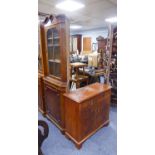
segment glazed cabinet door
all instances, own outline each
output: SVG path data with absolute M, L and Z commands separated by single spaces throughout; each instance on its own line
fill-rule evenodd
M 80 127 L 81 125 L 80 136 L 81 136 L 80 139 L 82 139 L 92 131 L 95 129 L 95 114 L 94 110 L 95 106 L 93 98 L 92 100 L 86 101 L 85 102 L 81 104 L 80 119 Z
M 57 78 L 61 78 L 61 56 L 60 41 L 60 37 L 59 32 L 60 30 L 58 25 L 54 26 L 53 28 L 53 26 L 47 29 L 46 35 L 47 43 L 46 41 L 47 51 L 48 69 L 48 72 L 49 76 L 55 77 Z
M 50 118 L 51 117 L 53 119 L 59 124 L 61 123 L 61 116 L 60 101 L 60 92 L 55 89 L 51 88 L 53 87 L 45 86 L 45 99 L 46 107 L 46 111 Z
M 41 110 L 42 108 L 42 96 L 41 85 L 39 81 L 38 82 L 38 105 Z
M 43 73 L 41 72 L 43 72 L 42 59 L 42 54 L 41 51 L 42 53 L 41 48 L 42 48 L 41 45 L 41 37 L 40 26 L 38 26 L 38 68 L 39 72 Z

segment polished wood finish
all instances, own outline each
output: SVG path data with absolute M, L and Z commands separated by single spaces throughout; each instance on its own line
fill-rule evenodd
M 83 37 L 83 51 L 91 51 L 91 37 Z
M 64 95 L 65 109 L 65 135 L 74 142 L 77 148 L 80 149 L 82 145 L 82 143 L 95 133 L 98 130 L 102 127 L 108 125 L 109 121 L 110 100 L 111 91 L 111 87 L 108 85 L 98 83 L 94 83 L 85 87 L 77 89 L 76 91 L 73 91 L 69 93 L 65 93 Z
M 42 41 L 43 51 L 44 57 L 43 57 L 45 64 L 45 75 L 43 79 L 44 87 L 44 96 L 46 113 L 46 117 L 52 121 L 60 130 L 63 134 L 64 130 L 64 112 L 63 93 L 67 92 L 69 89 L 68 90 L 69 82 L 69 74 L 70 76 L 69 69 L 69 22 L 67 18 L 63 15 L 54 16 L 52 14 L 50 17 L 49 15 L 41 25 L 42 35 Z M 59 67 L 55 67 L 57 66 L 57 63 Z M 58 72 L 59 69 L 59 74 Z
M 49 77 L 44 77 L 44 88 L 46 108 L 46 116 L 60 129 L 63 133 L 64 129 L 64 108 L 63 95 L 66 91 L 67 93 L 66 83 L 64 82 L 59 81 L 55 79 L 53 79 Z
M 43 74 L 39 73 L 38 74 L 38 105 L 39 111 L 43 114 L 45 114 L 45 109 L 44 94 L 44 90 L 43 77 L 44 77 Z
M 38 41 L 38 107 L 39 111 L 43 114 L 45 114 L 45 108 L 44 95 L 44 91 L 43 78 L 45 75 L 45 63 L 44 58 L 43 47 L 42 36 L 43 38 L 42 34 L 43 36 L 42 32 L 41 23 L 39 23 L 38 28 L 38 38 L 39 36 Z
M 98 45 L 98 50 L 101 49 L 105 49 L 107 41 L 104 37 L 100 36 L 96 38 Z

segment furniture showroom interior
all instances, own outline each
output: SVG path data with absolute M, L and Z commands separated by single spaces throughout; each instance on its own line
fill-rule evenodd
M 38 154 L 49 155 L 117 155 L 117 0 L 39 0 L 38 3 Z

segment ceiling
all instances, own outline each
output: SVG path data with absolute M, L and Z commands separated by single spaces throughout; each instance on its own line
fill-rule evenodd
M 38 11 L 43 13 L 52 14 L 65 14 L 69 19 L 71 24 L 81 25 L 82 27 L 81 31 L 88 30 L 92 29 L 103 28 L 107 27 L 107 23 L 105 21 L 106 18 L 117 16 L 117 0 L 75 0 L 81 2 L 86 5 L 85 6 L 85 7 L 81 9 L 74 12 L 68 12 L 57 9 L 55 6 L 57 3 L 62 1 L 64 0 L 38 0 Z

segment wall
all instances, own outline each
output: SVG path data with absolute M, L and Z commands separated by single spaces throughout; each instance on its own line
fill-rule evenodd
M 96 37 L 97 38 L 99 36 L 101 36 L 105 38 L 107 38 L 108 34 L 108 29 L 104 28 L 103 29 L 99 28 L 101 29 L 96 29 L 87 31 L 75 32 L 71 32 L 71 35 L 78 34 L 82 34 L 82 51 L 83 49 L 83 37 L 91 37 L 92 39 L 92 43 L 97 43 Z

